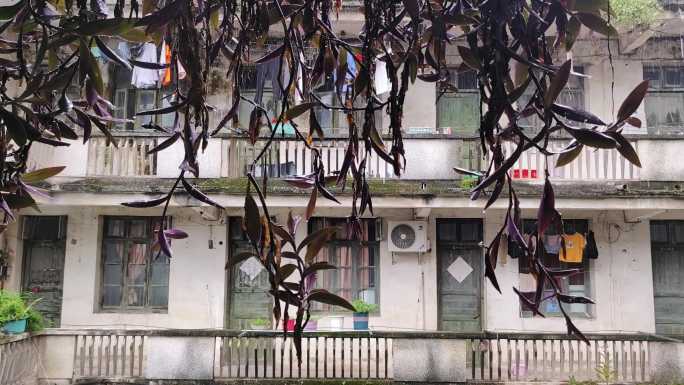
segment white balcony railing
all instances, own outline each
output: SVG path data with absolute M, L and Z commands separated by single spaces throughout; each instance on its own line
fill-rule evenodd
M 608 373 L 614 381 L 625 383 L 647 382 L 659 375 L 662 367 L 677 371 L 684 361 L 682 343 L 676 340 L 640 334 L 588 334 L 589 345 L 565 334 L 477 333 L 362 331 L 325 331 L 305 332 L 302 337 L 301 361 L 297 359 L 291 332 L 286 339 L 281 332 L 228 330 L 84 330 L 52 329 L 37 334 L 0 339 L 0 379 L 3 384 L 45 383 L 64 380 L 82 383 L 191 380 L 200 381 L 256 379 L 339 380 L 363 379 L 367 380 L 423 382 L 518 381 L 559 382 L 572 377 L 581 381 L 603 380 L 600 373 Z
M 88 143 L 88 151 L 87 176 L 153 176 L 157 174 L 156 166 L 157 158 L 156 153 L 148 154 L 157 144 L 157 138 L 153 137 L 117 137 L 117 147 L 110 143 L 103 137 L 92 137 Z
M 511 169 L 511 176 L 516 179 L 538 182 L 543 179 L 547 161 L 552 179 L 563 181 L 671 181 L 684 180 L 684 171 L 675 160 L 680 151 L 680 140 L 666 140 L 650 138 L 631 138 L 630 142 L 640 157 L 643 165 L 641 169 L 628 162 L 615 150 L 584 148 L 576 160 L 563 167 L 555 167 L 558 155 L 546 157 L 534 148 L 525 151 Z M 117 136 L 118 148 L 108 143 L 104 137 L 94 137 L 85 145 L 80 141 L 72 141 L 69 147 L 53 147 L 41 144 L 34 145 L 28 169 L 65 164 L 68 168 L 60 175 L 75 177 L 149 177 L 172 178 L 178 175 L 178 165 L 183 161 L 183 149 L 180 140 L 159 155 L 147 153 L 165 138 L 159 136 Z M 409 137 L 404 140 L 406 152 L 406 168 L 400 178 L 408 180 L 446 180 L 459 178 L 452 168 L 457 167 L 476 170 L 485 170 L 489 161 L 482 158 L 479 139 L 470 139 L 443 137 Z M 211 138 L 207 150 L 199 155 L 200 177 L 207 178 L 227 177 L 232 178 L 243 177 L 263 148 L 265 139 L 252 146 L 245 138 Z M 313 152 L 301 142 L 288 138 L 277 138 L 255 166 L 253 171 L 256 177 L 266 175 L 271 178 L 284 178 L 295 175 L 304 175 L 312 172 Z M 348 142 L 344 139 L 315 140 L 313 146 L 319 149 L 327 173 L 337 173 L 342 166 Z M 371 150 L 365 169 L 369 178 L 384 179 L 395 179 L 392 167 Z M 569 143 L 568 139 L 553 139 L 550 144 L 551 151 L 560 151 Z M 508 157 L 514 150 L 515 144 L 506 142 L 504 150 Z M 361 142 L 360 157 L 365 153 Z

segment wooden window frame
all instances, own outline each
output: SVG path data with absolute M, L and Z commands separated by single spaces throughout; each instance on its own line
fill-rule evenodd
M 459 87 L 460 76 L 463 76 L 463 72 L 458 72 L 458 68 L 451 68 L 449 72 L 454 74 L 455 78 L 451 81 L 457 89 L 457 91 L 447 90 L 443 92 L 438 88 L 436 88 L 436 92 L 438 100 L 436 102 L 436 126 L 439 128 L 445 128 L 451 126 L 445 126 L 440 124 L 440 117 L 442 113 L 440 106 L 440 102 L 442 99 L 447 100 L 453 99 L 453 102 L 457 102 L 458 100 L 466 97 L 474 98 L 480 103 L 480 92 L 477 83 L 477 77 L 476 80 L 476 84 L 474 88 L 469 88 Z M 453 135 L 468 136 L 477 136 L 479 125 L 479 116 L 478 118 L 478 122 L 475 126 L 469 127 L 463 126 L 461 130 L 458 126 L 464 123 L 458 122 L 456 127 L 450 127 L 455 128 L 458 132 Z M 471 131 L 472 127 L 472 131 L 471 135 L 465 131 Z
M 167 277 L 167 303 L 163 306 L 149 304 L 150 300 L 149 287 L 162 285 L 151 285 L 151 266 L 153 262 L 154 255 L 153 251 L 155 224 L 159 223 L 159 217 L 147 216 L 112 216 L 108 215 L 102 217 L 101 257 L 99 263 L 99 271 L 100 281 L 98 285 L 99 291 L 98 311 L 104 313 L 167 313 L 170 293 L 170 257 L 169 261 L 169 277 Z M 128 256 L 128 249 L 131 244 L 146 244 L 145 267 L 145 280 L 143 286 L 144 305 L 140 306 L 128 305 L 125 301 L 126 290 L 130 285 L 127 278 Z M 118 306 L 104 305 L 104 289 L 106 285 L 104 277 L 106 262 L 106 245 L 108 241 L 117 242 L 123 242 L 125 246 L 121 258 L 121 294 Z M 130 236 L 130 223 L 134 220 L 143 220 L 147 222 L 145 236 L 139 237 Z M 114 220 L 124 220 L 124 236 L 107 236 L 107 225 Z M 167 217 L 166 222 L 170 223 L 171 218 Z
M 363 290 L 374 289 L 374 304 L 378 306 L 372 314 L 379 314 L 381 305 L 380 300 L 380 248 L 381 238 L 377 234 L 382 222 L 382 218 L 369 218 L 361 220 L 370 221 L 374 221 L 373 230 L 373 240 L 365 241 L 357 241 L 345 239 L 334 239 L 327 242 L 325 246 L 328 256 L 334 255 L 335 248 L 356 247 L 362 248 L 366 247 L 373 250 L 375 265 L 372 266 L 373 272 L 373 278 L 374 286 L 365 287 L 361 287 L 357 279 L 359 272 L 363 269 L 370 269 L 371 266 L 361 266 L 357 257 L 358 253 L 354 254 L 351 262 L 349 274 L 351 274 L 351 287 L 347 288 L 351 291 L 351 298 L 344 298 L 351 302 L 359 298 L 356 294 Z M 344 314 L 347 312 L 339 308 L 333 307 L 331 309 L 311 309 L 312 313 L 333 315 L 338 314 Z M 325 221 L 331 219 L 338 220 L 342 218 L 328 217 L 316 217 L 314 221 L 309 221 L 308 229 L 308 233 L 315 231 L 314 224 L 317 221 Z M 340 288 L 317 287 L 328 290 L 335 294 L 340 294 L 335 290 Z M 339 266 L 336 265 L 337 269 L 327 272 L 340 272 Z M 328 226 L 324 222 L 323 226 Z M 371 235 L 369 229 L 369 236 Z
M 571 263 L 559 262 L 559 266 L 553 268 L 582 268 L 584 293 L 569 293 L 569 283 L 568 278 L 563 278 L 562 285 L 562 289 L 563 293 L 573 295 L 582 295 L 590 297 L 593 289 L 591 276 L 593 272 L 593 263 L 588 258 L 583 258 L 581 265 Z M 568 314 L 576 317 L 589 319 L 594 317 L 594 310 L 591 304 L 585 304 L 585 311 L 579 312 L 571 311 L 571 304 L 564 304 L 567 308 Z M 570 224 L 575 228 L 580 222 L 582 226 L 586 226 L 587 231 L 591 231 L 591 220 L 579 218 L 577 219 L 563 219 L 566 230 Z M 518 274 L 529 274 L 529 272 L 525 267 L 526 259 L 522 258 L 518 258 Z M 523 233 L 526 228 L 536 227 L 536 219 L 523 219 Z M 555 312 L 546 312 L 543 308 L 539 310 L 547 317 L 562 317 L 561 311 Z M 522 318 L 532 318 L 533 314 L 520 305 L 520 314 Z M 546 285 L 544 291 L 547 291 Z
M 647 80 L 645 75 L 647 71 L 652 71 L 657 70 L 660 81 L 658 86 L 654 86 L 654 82 L 649 82 L 649 86 L 648 91 L 644 100 L 644 111 L 646 122 L 645 122 L 648 133 L 655 135 L 664 135 L 673 134 L 680 135 L 684 132 L 681 127 L 684 125 L 684 105 L 681 110 L 682 115 L 680 124 L 668 125 L 663 125 L 660 121 L 660 117 L 655 125 L 648 125 L 648 115 L 647 106 L 650 100 L 655 104 L 659 104 L 658 96 L 667 95 L 681 95 L 684 91 L 684 75 L 682 75 L 682 84 L 675 86 L 670 86 L 663 84 L 665 81 L 665 69 L 670 68 L 676 68 L 680 71 L 684 71 L 684 66 L 679 62 L 674 62 L 656 63 L 652 62 L 643 64 L 643 79 Z

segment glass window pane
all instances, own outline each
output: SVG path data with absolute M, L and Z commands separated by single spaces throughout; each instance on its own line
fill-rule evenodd
M 105 285 L 121 285 L 122 281 L 122 270 L 120 265 L 105 265 L 104 269 L 103 280 Z
M 173 113 L 166 114 L 160 115 L 161 119 L 161 126 L 165 128 L 172 128 L 175 120 L 175 114 Z M 171 102 L 174 100 L 172 92 L 164 92 L 160 99 L 162 109 L 163 108 L 171 106 Z
M 116 89 L 114 97 L 114 107 L 113 116 L 118 119 L 127 119 L 127 101 L 128 89 Z M 118 129 L 122 129 L 125 128 L 125 123 L 117 123 L 113 126 Z
M 477 76 L 475 71 L 469 70 L 470 71 L 461 72 L 457 74 L 457 88 L 461 90 L 467 89 L 472 90 L 477 90 L 478 88 Z
M 107 285 L 103 287 L 103 306 L 119 306 L 121 299 L 121 286 L 111 286 Z
M 674 91 L 672 92 L 649 92 L 646 97 L 645 104 L 646 121 L 649 133 L 654 134 L 683 133 L 682 126 L 684 122 L 684 93 Z
M 438 234 L 438 239 L 446 241 L 454 241 L 458 240 L 457 228 L 457 224 L 453 222 L 442 222 L 437 226 Z
M 130 286 L 130 284 L 137 284 L 144 285 L 146 277 L 146 265 L 130 265 L 129 263 L 127 270 L 127 282 Z
M 145 302 L 144 295 L 144 286 L 128 286 L 126 293 L 126 302 L 128 306 L 144 306 Z
M 168 286 L 150 286 L 149 291 L 149 306 L 161 306 L 166 307 L 168 304 Z
M 156 90 L 137 90 L 136 95 L 136 100 L 135 111 L 136 113 L 148 110 L 156 109 Z M 144 115 L 142 116 L 136 116 L 136 128 L 141 128 L 142 125 L 149 124 L 154 121 L 154 115 Z
M 462 92 L 456 93 L 450 92 L 442 95 L 439 99 L 437 107 L 438 115 L 438 127 L 450 127 L 454 134 L 470 135 L 475 133 L 479 127 L 480 115 L 480 107 L 479 94 L 475 92 Z
M 682 85 L 681 76 L 682 68 L 678 67 L 667 67 L 663 68 L 665 84 L 666 87 L 681 87 Z
M 148 245 L 145 243 L 134 243 L 129 245 L 128 256 L 128 264 L 146 264 L 147 249 Z
M 107 241 L 105 244 L 104 255 L 104 262 L 107 264 L 122 264 L 122 258 L 124 247 L 124 243 L 120 241 Z
M 125 234 L 125 220 L 121 219 L 107 218 L 106 221 L 106 231 L 105 235 L 115 237 L 123 237 Z
M 480 226 L 479 222 L 464 222 L 461 227 L 461 240 L 471 242 L 478 242 L 482 240 L 479 234 L 480 230 Z
M 667 230 L 668 228 L 665 222 L 656 221 L 652 221 L 650 226 L 651 230 L 651 241 L 654 242 L 666 243 L 668 241 L 668 237 Z
M 155 285 L 168 285 L 169 275 L 169 264 L 153 263 L 151 266 L 150 284 Z
M 148 236 L 149 221 L 146 219 L 134 219 L 129 221 L 130 227 L 129 236 L 132 237 L 142 238 Z

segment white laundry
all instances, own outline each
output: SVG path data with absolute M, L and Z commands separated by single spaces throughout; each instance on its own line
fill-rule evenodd
M 380 60 L 376 60 L 375 67 L 375 77 L 374 82 L 375 90 L 378 95 L 386 93 L 391 90 L 391 86 L 390 81 L 387 74 L 386 62 Z
M 159 79 L 159 72 L 158 70 L 142 68 L 134 66 L 132 73 L 131 84 L 137 88 L 145 88 L 156 87 Z M 144 43 L 140 56 L 135 60 L 143 62 L 158 63 L 157 48 L 153 43 Z

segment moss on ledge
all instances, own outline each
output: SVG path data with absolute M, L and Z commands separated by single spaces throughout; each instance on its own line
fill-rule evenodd
M 654 182 L 646 181 L 626 182 L 612 181 L 590 182 L 558 182 L 553 183 L 557 197 L 586 199 L 617 198 L 684 198 L 683 182 Z M 54 192 L 65 193 L 103 193 L 116 194 L 139 193 L 157 194 L 166 192 L 173 185 L 174 179 L 150 178 L 55 178 L 42 186 Z M 461 187 L 459 180 L 430 180 L 426 181 L 390 179 L 385 180 L 371 179 L 369 185 L 374 196 L 387 196 L 425 198 L 438 197 L 470 197 L 470 191 Z M 211 194 L 242 195 L 246 190 L 247 178 L 212 178 L 193 180 L 202 191 Z M 305 195 L 309 193 L 309 189 L 300 189 L 278 179 L 270 179 L 268 185 L 268 194 L 277 195 Z M 519 196 L 540 196 L 542 184 L 516 181 L 515 186 Z M 338 186 L 330 189 L 338 195 L 349 195 L 351 191 L 349 184 L 343 192 Z

